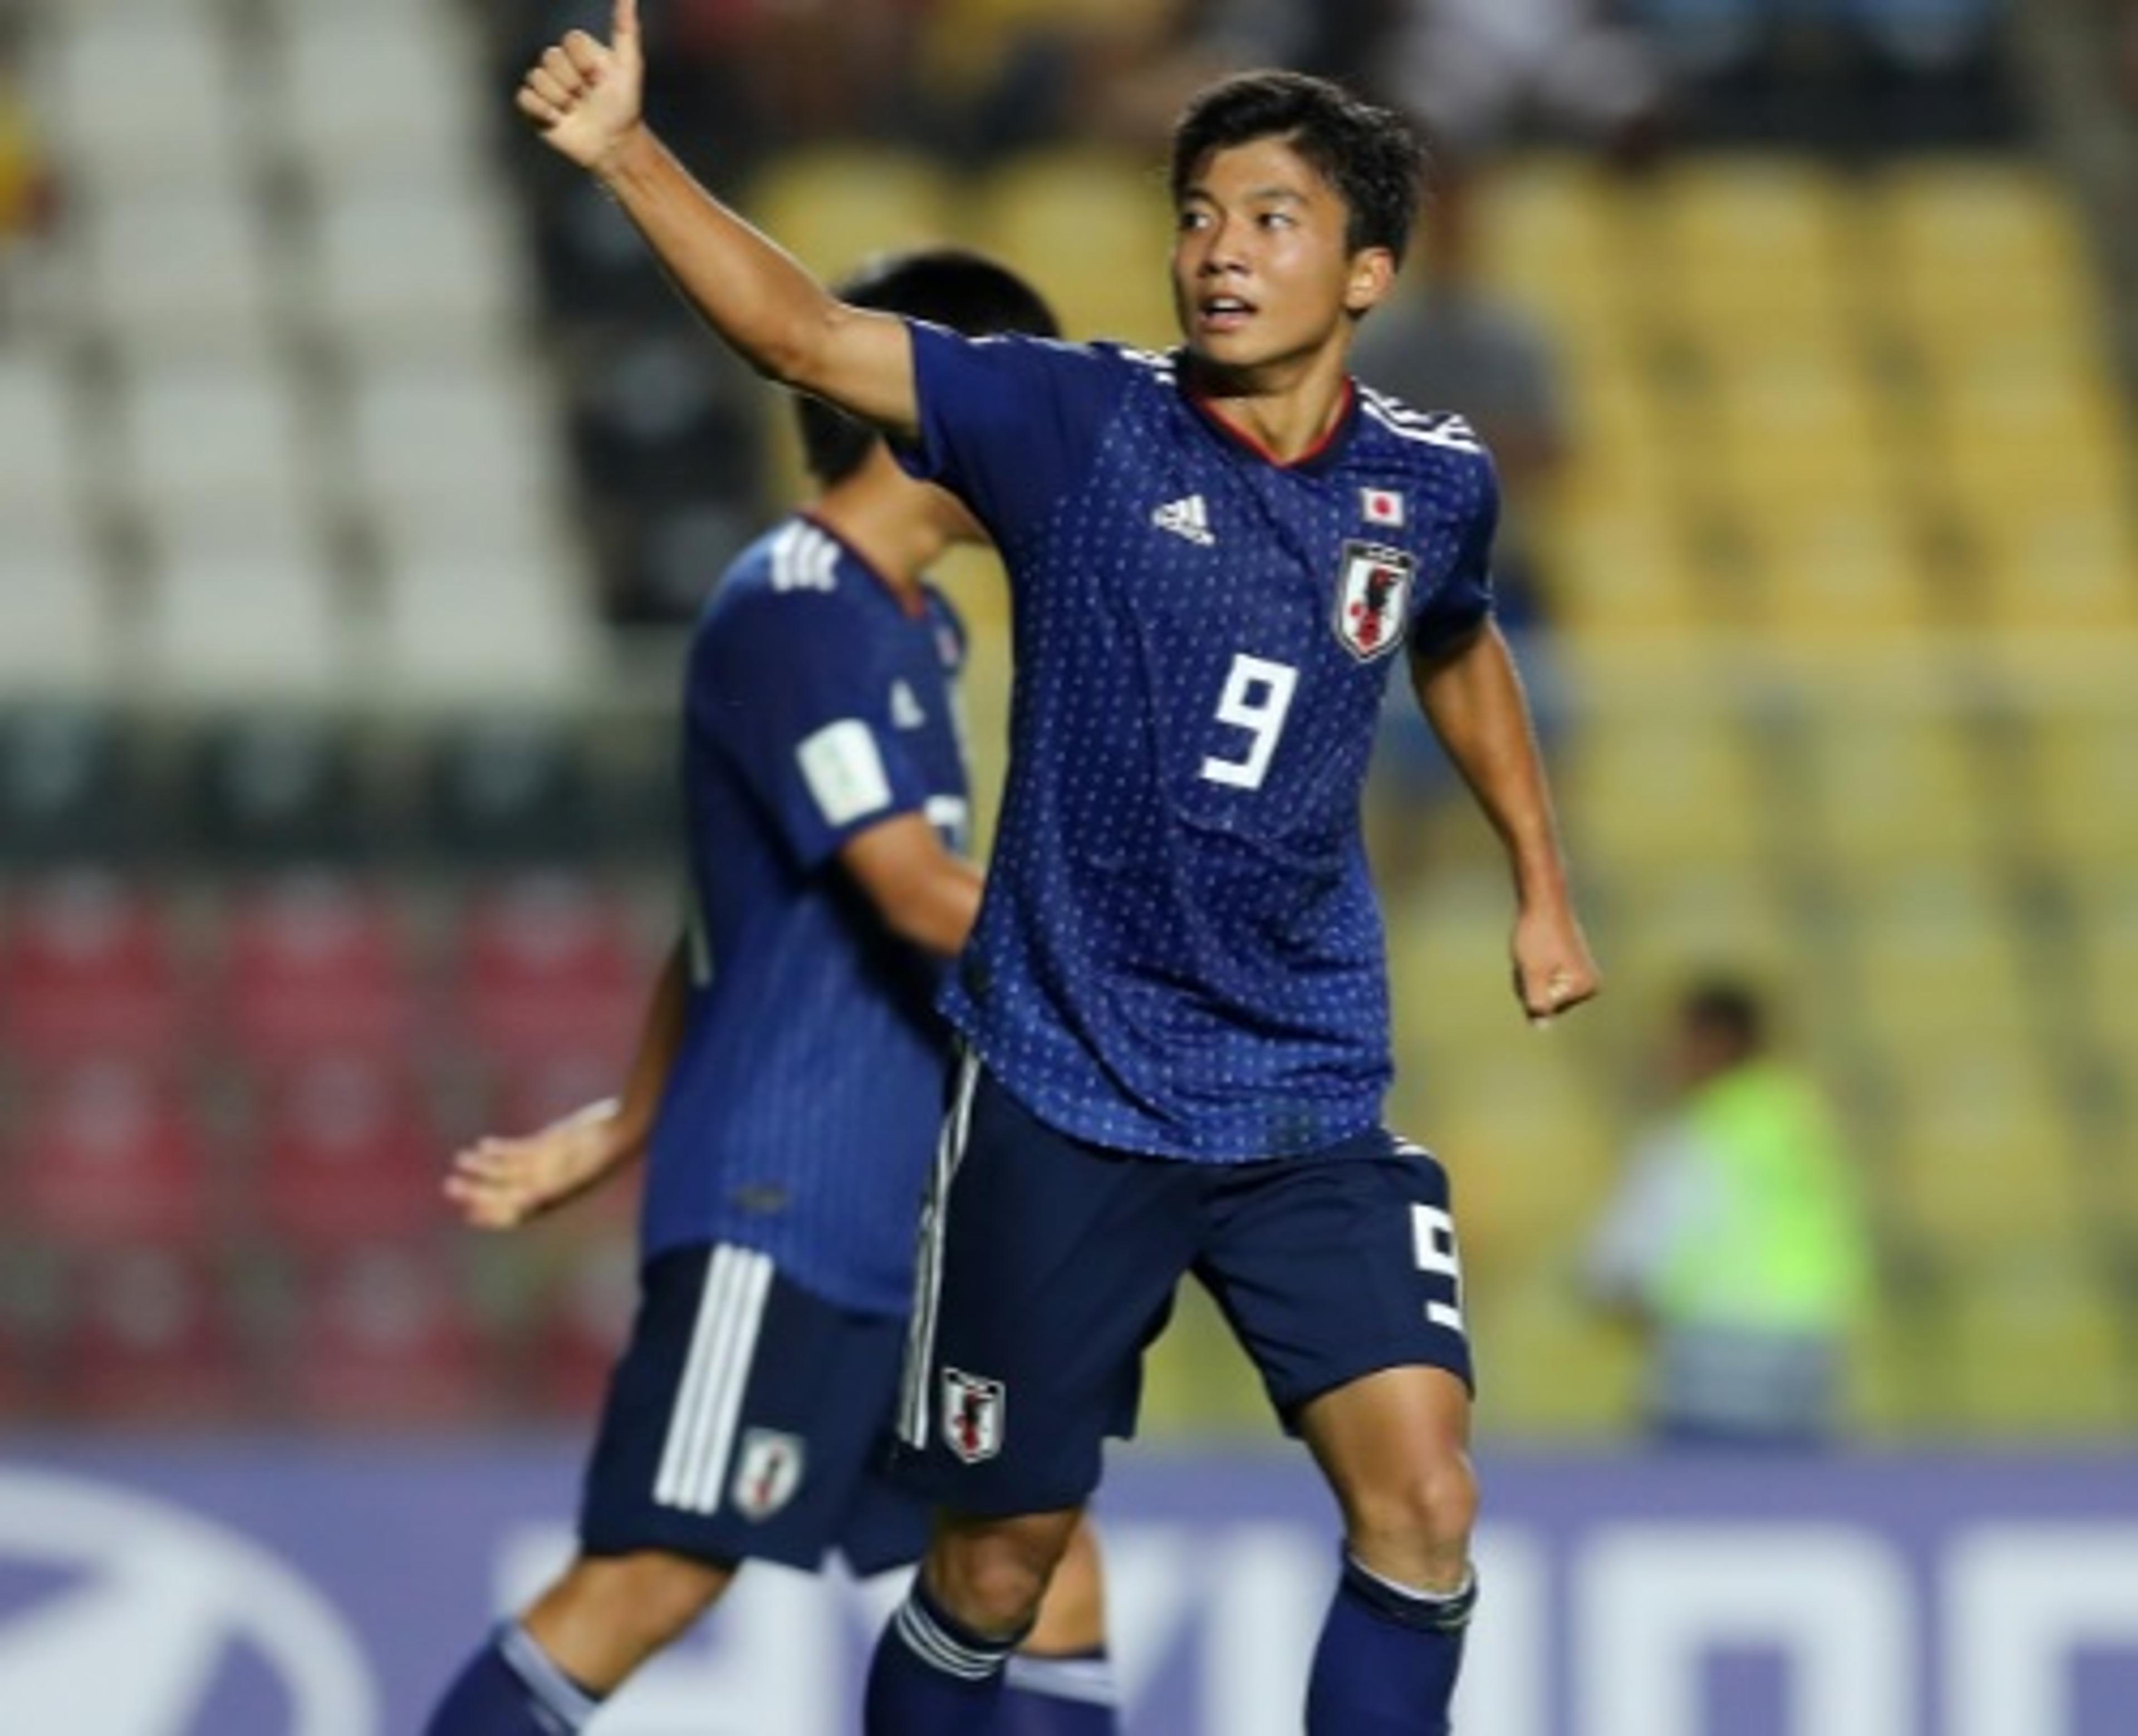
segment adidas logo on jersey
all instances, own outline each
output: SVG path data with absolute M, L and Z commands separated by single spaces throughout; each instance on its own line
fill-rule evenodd
M 894 725 L 900 729 L 918 729 L 926 723 L 926 714 L 907 682 L 901 680 L 894 682 L 891 693 L 891 714 Z
M 1204 498 L 1198 494 L 1162 505 L 1153 512 L 1151 522 L 1155 526 L 1203 547 L 1214 546 L 1217 539 L 1210 529 Z

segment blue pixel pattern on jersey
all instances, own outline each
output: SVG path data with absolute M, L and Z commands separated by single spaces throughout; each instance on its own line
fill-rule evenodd
M 906 466 L 959 492 L 994 534 L 1012 573 L 1017 671 L 1004 807 L 979 928 L 944 997 L 947 1013 L 1006 1087 L 1045 1122 L 1107 1147 L 1178 1158 L 1237 1162 L 1330 1148 L 1376 1124 L 1391 1073 L 1384 934 L 1364 858 L 1358 811 L 1379 705 L 1396 649 L 1456 643 L 1487 617 L 1497 489 L 1489 456 L 1467 426 L 1354 387 L 1340 422 L 1318 451 L 1283 466 L 1223 427 L 1182 387 L 1179 360 L 1128 350 L 1009 337 L 972 340 L 919 324 L 913 328 L 921 427 Z
M 647 1256 L 691 1242 L 722 1241 L 764 1251 L 794 1281 L 836 1304 L 894 1315 L 908 1309 L 916 1212 L 941 1109 L 946 1031 L 932 1005 L 941 969 L 891 934 L 835 859 L 850 838 L 898 813 L 924 813 L 955 850 L 966 849 L 968 797 L 954 685 L 964 646 L 954 613 L 932 591 L 921 613 L 908 614 L 886 585 L 822 527 L 795 519 L 747 549 L 715 587 L 696 627 L 689 656 L 684 763 L 694 896 L 694 965 L 686 1026 L 653 1135 L 642 1221 Z

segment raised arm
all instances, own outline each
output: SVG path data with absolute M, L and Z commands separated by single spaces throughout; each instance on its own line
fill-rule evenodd
M 554 149 L 596 176 L 637 226 L 675 282 L 720 336 L 755 369 L 774 381 L 826 399 L 901 440 L 913 436 L 919 424 L 910 334 L 902 319 L 849 307 L 836 300 L 793 257 L 714 198 L 689 174 L 647 126 L 642 116 L 643 53 L 635 0 L 615 0 L 610 41 L 604 45 L 583 31 L 570 32 L 526 72 L 515 105 Z
M 1600 977 L 1572 907 L 1550 802 L 1520 679 L 1497 627 L 1488 621 L 1467 640 L 1412 663 L 1413 684 L 1422 709 L 1502 842 L 1514 876 L 1519 908 L 1513 944 L 1516 992 L 1531 1020 L 1543 1022 L 1592 997 L 1600 988 Z

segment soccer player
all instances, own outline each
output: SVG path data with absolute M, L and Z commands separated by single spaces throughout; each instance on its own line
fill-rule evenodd
M 979 342 L 843 303 L 699 187 L 642 120 L 642 53 L 633 0 L 617 0 L 610 41 L 571 32 L 529 71 L 515 100 L 551 146 L 598 176 L 718 334 L 759 369 L 875 423 L 914 471 L 959 493 L 992 533 L 1012 575 L 1016 675 L 1005 806 L 983 909 L 944 1000 L 966 1046 L 927 1213 L 903 1407 L 913 1477 L 940 1508 L 923 1573 L 878 1645 L 867 1699 L 871 1736 L 935 1736 L 985 1728 L 1001 1675 L 1100 1477 L 1101 1436 L 1132 1427 L 1141 1356 L 1188 1270 L 1212 1289 L 1340 1504 L 1345 1554 L 1307 1690 L 1311 1736 L 1422 1736 L 1443 1732 L 1471 1603 L 1470 1366 L 1445 1174 L 1378 1124 L 1391 1070 L 1383 932 L 1359 840 L 1359 807 L 1379 695 L 1400 648 L 1420 704 L 1505 843 L 1515 885 L 1514 986 L 1530 1017 L 1548 1020 L 1596 992 L 1516 675 L 1490 615 L 1489 557 L 1496 494 L 1490 460 L 1466 426 L 1359 388 L 1345 368 L 1355 326 L 1388 291 L 1417 201 L 1420 150 L 1402 124 L 1317 80 L 1262 73 L 1217 85 L 1191 104 L 1174 139 L 1172 280 L 1185 343 L 1170 357 L 1003 337 Z
M 918 1559 L 928 1539 L 926 1507 L 884 1480 L 920 1204 L 943 1100 L 946 1032 L 930 1002 L 944 962 L 964 944 L 980 900 L 980 873 L 964 853 L 969 804 L 953 690 L 964 642 L 955 617 L 922 575 L 945 548 L 983 534 L 954 496 L 905 477 L 873 432 L 818 401 L 803 401 L 801 428 L 820 497 L 745 552 L 713 591 L 689 656 L 686 756 L 695 920 L 659 982 L 624 1092 L 525 1139 L 485 1140 L 457 1158 L 446 1189 L 471 1224 L 509 1228 L 572 1199 L 647 1155 L 642 1300 L 630 1343 L 616 1372 L 586 1481 L 578 1555 L 560 1578 L 471 1660 L 430 1720 L 431 1736 L 548 1736 L 578 1727 L 633 1670 L 714 1604 L 749 1558 L 813 1569 L 835 1548 L 862 1574 Z M 1083 1537 L 1014 1673 L 997 1736 L 1111 1736 L 1096 1553 Z M 1051 314 L 1023 280 L 975 255 L 936 250 L 884 261 L 845 286 L 849 301 L 973 332 L 1053 333 Z

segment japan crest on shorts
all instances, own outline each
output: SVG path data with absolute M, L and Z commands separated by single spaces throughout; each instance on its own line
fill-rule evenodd
M 1394 648 L 1403 639 L 1416 567 L 1414 556 L 1381 544 L 1353 541 L 1345 543 L 1335 623 L 1337 636 L 1348 651 L 1362 661 L 1373 661 Z
M 1001 1382 L 969 1375 L 946 1367 L 942 1374 L 942 1418 L 945 1446 L 964 1462 L 971 1465 L 997 1456 L 1002 1447 L 1005 1406 L 1005 1388 Z
M 742 1439 L 730 1494 L 735 1509 L 753 1522 L 768 1519 L 788 1505 L 802 1481 L 806 1455 L 805 1441 L 792 1433 L 753 1428 Z

